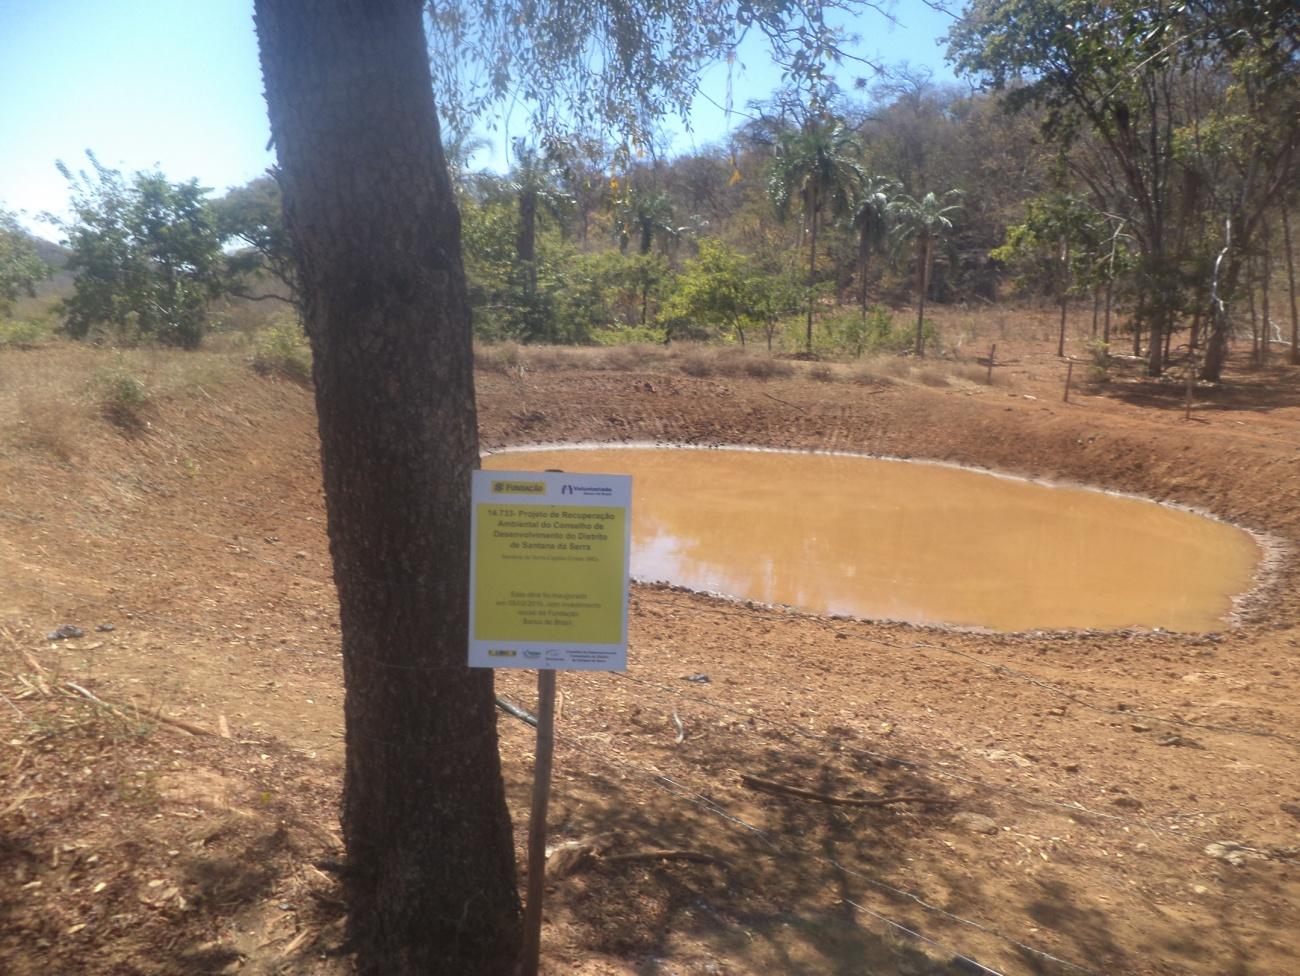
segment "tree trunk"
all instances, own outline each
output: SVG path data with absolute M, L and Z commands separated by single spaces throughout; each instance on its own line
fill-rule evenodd
M 1113 291 L 1113 279 L 1108 279 L 1106 283 L 1104 305 L 1103 332 L 1103 341 L 1108 347 L 1111 340 L 1111 322 Z
M 1270 298 L 1271 258 L 1271 236 L 1269 224 L 1265 222 L 1262 228 L 1262 252 L 1261 261 L 1262 265 L 1261 280 L 1261 330 L 1260 363 L 1261 367 L 1266 367 L 1270 350 L 1271 335 Z
M 810 257 L 808 287 L 808 300 L 806 330 L 806 351 L 811 356 L 813 352 L 813 321 L 815 286 L 815 269 L 817 244 L 818 216 L 815 204 L 810 217 Z
M 919 358 L 924 358 L 924 313 L 928 283 L 929 260 L 931 249 L 931 241 L 927 238 L 923 238 L 920 248 L 920 262 L 918 288 L 918 310 L 914 351 L 915 355 Z
M 867 278 L 869 245 L 867 228 L 863 227 L 860 231 L 858 262 L 859 292 L 861 313 L 862 319 L 865 323 L 868 310 L 868 289 Z
M 1248 258 L 1247 281 L 1248 306 L 1251 325 L 1252 346 L 1251 359 L 1252 366 L 1257 368 L 1262 365 L 1260 334 L 1257 305 L 1255 296 L 1256 284 L 1257 265 L 1254 258 Z
M 1300 318 L 1297 314 L 1297 292 L 1295 266 L 1288 209 L 1284 204 L 1282 208 L 1282 217 L 1288 277 L 1291 325 L 1289 363 L 1293 365 L 1300 365 Z
M 1060 243 L 1059 259 L 1060 263 L 1059 292 L 1060 316 L 1058 342 L 1058 357 L 1065 357 L 1065 338 L 1067 322 L 1069 274 L 1068 269 L 1069 247 L 1067 241 L 1063 238 Z
M 1227 359 L 1230 324 L 1226 307 L 1220 308 L 1212 299 L 1210 320 L 1207 324 L 1207 334 L 1205 344 L 1205 355 L 1200 374 L 1201 381 L 1218 382 Z M 1223 302 L 1227 301 L 1226 296 L 1234 296 L 1241 269 L 1241 262 L 1229 257 L 1223 279 L 1217 287 L 1217 294 Z
M 286 216 L 311 345 L 329 536 L 340 609 L 347 738 L 342 812 L 349 942 L 364 976 L 505 976 L 517 963 L 520 923 L 511 828 L 499 766 L 491 671 L 466 668 L 470 475 L 478 460 L 469 316 L 461 257 L 459 220 L 440 143 L 419 3 L 408 0 L 257 0 L 255 19 Z
M 1099 285 L 1094 284 L 1092 290 L 1093 305 L 1092 310 L 1091 337 L 1095 340 L 1098 333 L 1098 326 L 1100 313 L 1101 295 L 1101 290 Z
M 517 258 L 526 277 L 530 292 L 536 289 L 536 273 L 535 256 L 537 192 L 535 186 L 526 186 L 520 191 L 519 204 L 519 227 L 516 242 Z
M 1162 374 L 1164 367 L 1165 338 L 1172 327 L 1172 311 L 1166 296 L 1162 295 L 1153 311 L 1149 330 L 1147 375 L 1157 377 Z

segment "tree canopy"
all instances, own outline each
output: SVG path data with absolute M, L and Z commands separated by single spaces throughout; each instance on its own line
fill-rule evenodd
M 16 216 L 0 208 L 0 314 L 7 314 L 15 301 L 23 294 L 34 295 L 36 284 L 49 275 L 50 269 L 41 259 L 29 237 L 19 224 Z

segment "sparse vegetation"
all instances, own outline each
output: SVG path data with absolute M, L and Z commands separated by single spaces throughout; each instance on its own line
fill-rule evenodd
M 45 322 L 29 319 L 16 319 L 8 320 L 0 319 L 0 348 L 24 349 L 32 349 L 50 338 L 51 329 Z
M 252 364 L 255 371 L 264 376 L 279 376 L 294 382 L 305 384 L 311 381 L 311 351 L 301 327 L 296 320 L 283 318 L 256 336 L 253 347 Z
M 92 390 L 103 414 L 110 422 L 124 430 L 133 431 L 145 426 L 146 420 L 144 414 L 152 399 L 152 393 L 143 380 L 128 368 L 120 356 L 115 363 L 96 374 L 92 382 Z

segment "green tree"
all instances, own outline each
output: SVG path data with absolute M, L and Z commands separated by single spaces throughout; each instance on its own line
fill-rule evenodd
M 671 198 L 662 191 L 645 189 L 633 183 L 624 198 L 615 202 L 615 231 L 620 251 L 626 253 L 633 237 L 637 240 L 637 254 L 650 255 L 656 239 L 663 240 L 672 239 L 680 235 L 683 230 L 672 223 L 674 210 Z
M 865 176 L 852 206 L 852 222 L 857 235 L 857 273 L 859 285 L 859 298 L 862 316 L 865 321 L 868 309 L 868 262 L 871 254 L 879 252 L 888 240 L 891 198 L 900 189 L 893 179 L 879 176 Z
M 513 842 L 499 768 L 491 673 L 465 667 L 468 630 L 469 478 L 478 461 L 470 320 L 455 199 L 442 150 L 431 68 L 454 119 L 509 91 L 538 108 L 539 118 L 622 119 L 629 137 L 647 134 L 655 116 L 689 104 L 701 66 L 729 51 L 750 28 L 767 34 L 796 72 L 834 53 L 823 10 L 772 0 L 740 4 L 679 0 L 651 7 L 629 0 L 530 5 L 435 2 L 430 11 L 432 57 L 425 41 L 426 6 L 417 0 L 255 0 L 255 17 L 271 126 L 313 365 L 328 525 L 339 600 L 347 735 L 342 814 L 349 941 L 361 976 L 505 976 L 518 966 L 520 936 Z
M 985 79 L 1013 108 L 1033 105 L 1043 112 L 1045 135 L 1062 147 L 1077 149 L 1065 158 L 1093 195 L 1096 208 L 1125 218 L 1137 250 L 1134 270 L 1138 317 L 1150 331 L 1148 374 L 1163 371 L 1165 338 L 1174 327 L 1186 291 L 1185 262 L 1196 249 L 1191 232 L 1209 205 L 1221 222 L 1235 224 L 1220 283 L 1229 296 L 1269 205 L 1293 179 L 1297 132 L 1297 51 L 1300 17 L 1292 0 L 1263 0 L 1249 5 L 1232 0 L 1190 0 L 1178 3 L 1126 0 L 1098 4 L 1083 0 L 974 0 L 949 35 L 949 54 L 961 71 Z M 1216 379 L 1226 351 L 1226 316 L 1217 316 L 1206 358 L 1205 374 Z M 1217 116 L 1219 132 L 1201 122 Z M 1216 154 L 1228 165 L 1214 164 Z
M 207 306 L 226 288 L 220 230 L 204 198 L 207 191 L 194 181 L 172 184 L 159 172 L 138 172 L 128 179 L 88 154 L 94 172 L 74 175 L 61 162 L 57 165 L 72 186 L 72 219 L 60 222 L 70 253 L 68 268 L 74 276 L 74 294 L 62 303 L 66 331 L 75 338 L 83 338 L 96 328 L 108 328 L 124 335 L 137 334 L 164 343 L 193 349 L 200 345 L 207 323 Z
M 722 336 L 736 336 L 743 347 L 747 342 L 746 330 L 764 322 L 765 276 L 761 275 L 746 257 L 723 243 L 715 240 L 701 240 L 697 257 L 684 264 L 664 309 L 665 317 L 687 319 L 694 323 L 703 324 Z
M 776 146 L 776 157 L 768 176 L 768 190 L 779 216 L 786 218 L 794 199 L 799 201 L 809 245 L 807 292 L 806 351 L 811 356 L 813 349 L 813 320 L 816 278 L 817 241 L 823 213 L 833 217 L 843 216 L 848 212 L 865 177 L 857 158 L 859 147 L 857 138 L 837 119 L 812 114 L 798 132 L 782 131 Z
M 274 169 L 212 201 L 211 209 L 219 235 L 227 250 L 226 269 L 230 293 L 251 300 L 278 300 L 292 303 L 297 292 L 287 232 L 283 222 L 281 195 Z M 254 294 L 246 287 L 247 278 L 268 275 L 281 284 L 284 294 L 273 292 Z
M 35 285 L 49 275 L 50 269 L 40 258 L 26 233 L 19 224 L 15 215 L 0 208 L 0 315 L 9 313 L 15 301 L 23 294 L 35 295 Z
M 1093 252 L 1102 245 L 1102 234 L 1098 225 L 1098 216 L 1075 195 L 1059 191 L 1049 195 L 1032 199 L 1027 202 L 1023 221 L 1008 228 L 1005 244 L 989 253 L 995 260 L 1025 264 L 1030 274 L 1037 273 L 1048 281 L 1058 300 L 1060 311 L 1057 356 L 1064 357 L 1069 295 L 1077 278 L 1089 279 L 1092 268 Z
M 892 214 L 896 225 L 894 234 L 900 243 L 914 247 L 917 266 L 917 318 L 914 349 L 915 356 L 924 357 L 924 308 L 931 278 L 935 247 L 945 239 L 953 227 L 952 216 L 962 208 L 958 202 L 944 203 L 960 198 L 960 191 L 951 190 L 941 195 L 930 192 L 919 200 L 905 194 L 900 195 L 892 201 Z

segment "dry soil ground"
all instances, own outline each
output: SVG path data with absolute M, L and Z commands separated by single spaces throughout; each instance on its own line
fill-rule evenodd
M 507 370 L 479 374 L 484 447 L 571 440 L 761 444 L 933 458 L 1119 489 L 1205 508 L 1276 540 L 1275 564 L 1241 620 L 1217 634 L 1123 633 L 975 634 L 825 617 L 711 599 L 656 584 L 634 588 L 628 674 L 564 674 L 551 835 L 558 841 L 597 838 L 608 856 L 671 847 L 711 855 L 717 863 L 606 859 L 551 886 L 544 939 L 547 972 L 598 974 L 821 974 L 978 972 L 971 959 L 1002 973 L 1280 974 L 1300 972 L 1300 586 L 1300 369 L 1236 370 L 1222 390 L 1201 390 L 1192 422 L 1183 421 L 1179 385 L 1145 383 L 1124 363 L 1110 386 L 1060 402 L 1062 369 L 1049 344 L 1000 338 L 996 384 L 984 387 L 972 369 L 871 380 L 687 376 L 667 368 Z M 114 354 L 58 346 L 0 356 L 0 899 L 0 972 L 20 974 L 341 973 L 338 889 L 312 862 L 337 854 L 336 811 L 343 741 L 338 643 L 309 390 L 252 374 L 236 354 Z M 135 369 L 155 391 L 134 430 L 101 419 L 86 380 L 102 369 Z M 533 731 L 503 714 L 498 726 L 519 843 L 525 830 Z M 742 774 L 839 797 L 918 795 L 934 802 L 842 807 L 748 788 Z M 498 692 L 531 706 L 531 676 L 505 673 Z M 65 622 L 84 629 L 83 637 L 47 640 Z

